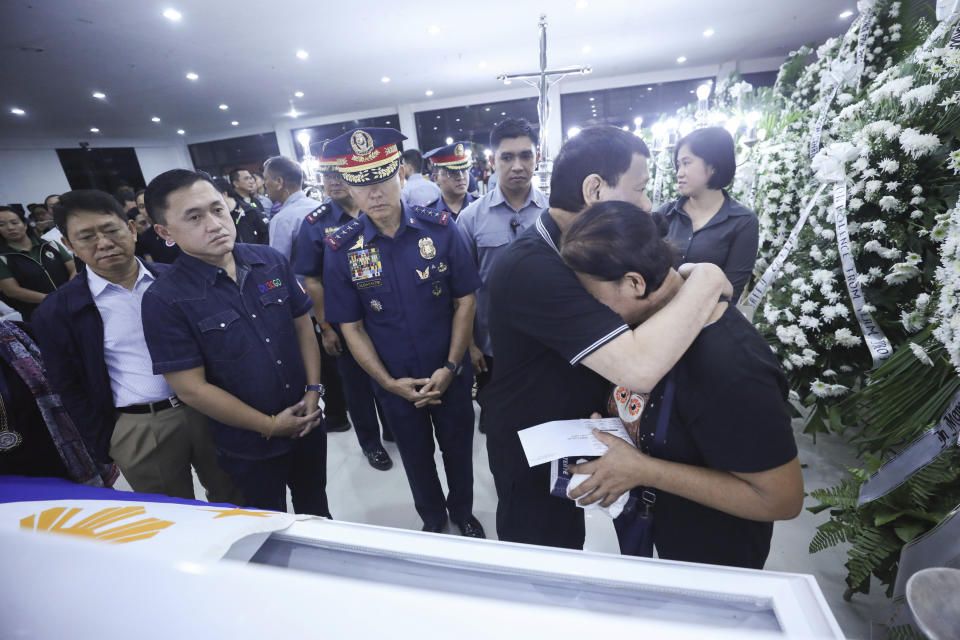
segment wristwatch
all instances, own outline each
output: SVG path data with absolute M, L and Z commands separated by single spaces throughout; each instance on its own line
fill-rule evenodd
M 455 376 L 460 374 L 462 370 L 462 364 L 460 365 L 448 360 L 444 364 L 443 366 L 451 371 Z
M 305 392 L 314 391 L 318 392 L 322 398 L 325 394 L 325 389 L 324 385 L 320 384 L 314 385 L 309 385 L 309 384 L 305 386 Z

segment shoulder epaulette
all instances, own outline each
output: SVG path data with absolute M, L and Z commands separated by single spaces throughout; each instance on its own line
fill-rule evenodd
M 318 207 L 305 216 L 305 221 L 311 224 L 315 224 L 319 218 L 321 216 L 327 213 L 330 209 L 329 204 L 323 204 Z
M 450 212 L 421 206 L 414 206 L 413 211 L 418 218 L 443 226 L 446 226 L 450 218 Z
M 345 243 L 346 243 L 359 233 L 363 227 L 363 223 L 360 219 L 356 219 L 338 228 L 327 235 L 325 239 L 326 243 L 334 250 L 339 249 Z

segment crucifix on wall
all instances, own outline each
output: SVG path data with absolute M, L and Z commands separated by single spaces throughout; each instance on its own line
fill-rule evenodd
M 548 121 L 550 109 L 548 94 L 549 88 L 557 83 L 564 77 L 571 74 L 586 74 L 591 72 L 592 68 L 588 65 L 583 65 L 547 70 L 546 14 L 542 14 L 539 19 L 539 47 L 540 69 L 536 72 L 497 75 L 497 79 L 503 81 L 507 84 L 513 80 L 521 80 L 538 90 L 538 106 L 539 136 L 538 153 L 539 161 L 535 174 L 539 183 L 538 187 L 545 193 L 549 193 L 550 176 L 552 169 L 552 160 L 549 153 L 548 136 Z

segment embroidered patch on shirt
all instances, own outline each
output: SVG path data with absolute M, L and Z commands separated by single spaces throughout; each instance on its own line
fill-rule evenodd
M 282 281 L 278 278 L 267 282 L 263 284 L 258 284 L 258 289 L 262 294 L 282 286 Z

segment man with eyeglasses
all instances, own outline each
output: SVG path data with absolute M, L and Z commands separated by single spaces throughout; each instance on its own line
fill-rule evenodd
M 498 258 L 523 230 L 534 224 L 541 214 L 549 209 L 548 197 L 531 183 L 537 159 L 538 135 L 527 120 L 508 118 L 497 124 L 491 132 L 490 145 L 493 151 L 493 162 L 500 179 L 496 186 L 462 210 L 457 220 L 457 226 L 479 270 L 482 284 L 477 294 L 477 311 L 474 326 L 474 341 L 470 346 L 470 358 L 476 375 L 478 392 L 477 400 L 481 407 L 479 426 L 481 432 L 485 432 L 485 414 L 482 390 L 492 378 L 494 356 L 489 331 L 489 298 L 487 288 L 488 277 Z
M 51 383 L 97 462 L 115 461 L 134 491 L 191 499 L 195 497 L 191 467 L 195 468 L 210 501 L 241 504 L 242 496 L 220 466 L 206 417 L 180 402 L 162 375 L 155 375 L 145 341 L 141 316 L 141 299 L 158 275 L 169 269 L 168 265 L 142 262 L 135 257 L 136 227 L 111 195 L 98 190 L 76 190 L 63 195 L 54 210 L 54 220 L 64 235 L 64 242 L 85 265 L 75 278 L 47 297 L 31 318 Z
M 445 146 L 434 149 L 424 155 L 424 159 L 430 159 L 434 179 L 441 191 L 441 195 L 426 205 L 426 207 L 449 212 L 455 221 L 463 209 L 478 197 L 468 192 L 470 157 L 466 150 L 469 144 L 465 142 L 456 142 Z

